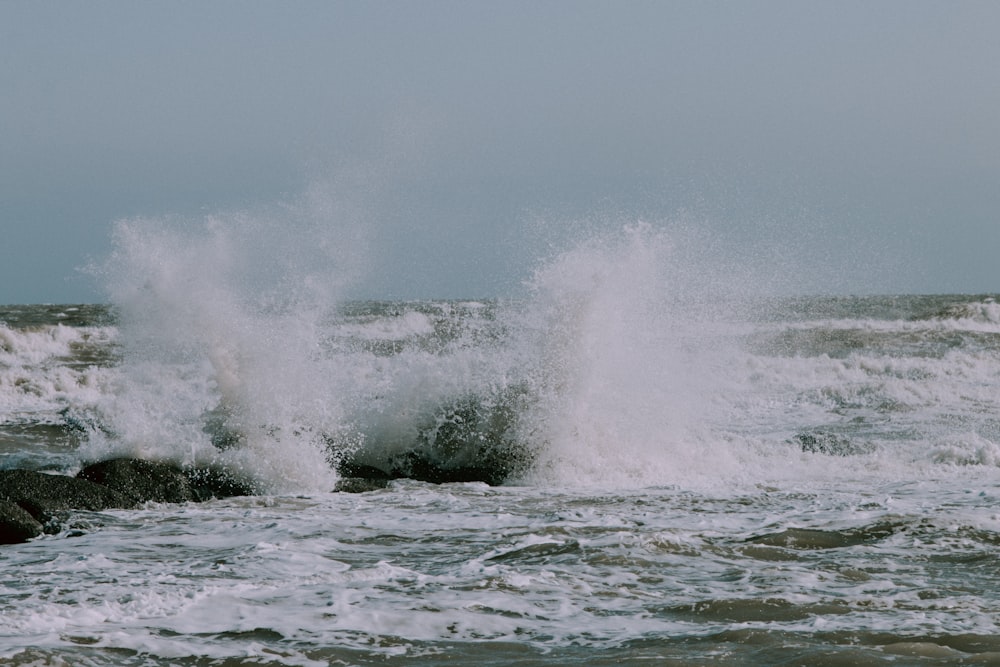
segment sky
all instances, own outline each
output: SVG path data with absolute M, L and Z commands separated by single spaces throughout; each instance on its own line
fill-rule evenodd
M 364 228 L 364 276 L 355 288 L 358 295 L 385 298 L 456 298 L 500 296 L 521 280 L 544 249 L 586 228 L 644 221 L 698 228 L 704 237 L 747 257 L 786 258 L 790 290 L 854 293 L 1000 293 L 1000 2 L 850 1 L 666 2 L 521 1 L 327 2 L 64 2 L 1 0 L 0 16 L 0 303 L 93 302 L 107 298 L 100 281 L 85 269 L 111 255 L 116 221 L 141 218 L 189 221 L 215 217 L 264 216 L 282 226 L 282 211 L 310 204 L 348 244 L 352 227 Z

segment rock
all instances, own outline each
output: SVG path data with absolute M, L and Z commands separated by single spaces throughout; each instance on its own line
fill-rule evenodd
M 334 492 L 355 493 L 361 493 L 383 489 L 389 485 L 390 480 L 383 478 L 351 477 L 347 477 L 339 479 L 334 488 Z
M 341 460 L 337 466 L 337 470 L 342 478 L 349 478 L 388 481 L 394 477 L 383 469 L 349 460 Z
M 374 438 L 365 441 L 364 446 L 339 452 L 333 447 L 331 459 L 342 478 L 360 478 L 368 480 L 410 479 L 432 483 L 451 483 L 484 482 L 491 485 L 499 485 L 528 471 L 535 460 L 533 450 L 515 437 L 517 416 L 530 397 L 525 387 L 515 385 L 485 396 L 470 394 L 459 396 L 442 404 L 425 416 L 418 425 L 414 439 L 409 442 L 381 442 Z
M 114 490 L 87 480 L 61 475 L 54 475 L 19 469 L 17 470 L 0 470 L 0 499 L 17 504 L 42 524 L 56 517 L 58 512 L 75 509 L 97 511 L 112 509 L 125 509 L 135 507 L 136 503 L 129 497 Z
M 233 410 L 221 404 L 203 415 L 204 423 L 202 431 L 210 436 L 213 446 L 220 450 L 227 450 L 238 446 L 245 442 L 245 435 L 230 424 L 234 421 Z
M 465 465 L 441 465 L 434 462 L 429 457 L 418 451 L 410 451 L 404 455 L 393 459 L 392 476 L 398 478 L 406 478 L 438 484 L 447 483 L 484 482 L 491 485 L 501 484 L 506 479 L 508 471 L 502 466 L 488 459 L 479 464 Z
M 0 471 L 0 544 L 11 544 L 25 541 L 46 532 L 59 532 L 70 510 L 101 511 L 111 509 L 130 509 L 149 501 L 166 503 L 197 502 L 220 497 L 253 495 L 256 491 L 251 484 L 223 470 L 212 468 L 183 469 L 167 463 L 125 458 L 119 458 L 88 465 L 75 477 L 18 469 Z
M 43 526 L 32 515 L 15 503 L 7 500 L 1 500 L 0 505 L 0 544 L 14 544 L 27 541 L 43 533 Z
M 512 467 L 508 460 L 497 457 L 484 456 L 482 461 L 466 465 L 457 464 L 451 461 L 442 464 L 435 462 L 425 451 L 411 450 L 392 457 L 386 463 L 387 471 L 382 468 L 357 462 L 349 459 L 343 459 L 335 466 L 342 479 L 335 490 L 348 490 L 339 488 L 342 481 L 345 486 L 361 484 L 359 481 L 348 482 L 344 480 L 364 480 L 375 488 L 384 488 L 391 479 L 409 479 L 436 484 L 451 483 L 484 482 L 491 485 L 501 485 L 510 475 Z
M 180 503 L 192 501 L 196 498 L 188 479 L 180 468 L 166 463 L 126 458 L 116 458 L 85 466 L 77 475 L 77 479 L 84 479 L 109 488 L 130 498 L 138 505 L 147 502 Z
M 138 504 L 149 501 L 169 503 L 200 502 L 215 498 L 252 495 L 257 492 L 253 486 L 224 470 L 210 467 L 184 468 L 166 463 L 127 458 L 119 458 L 96 463 L 86 467 L 76 476 L 108 487 L 130 497 Z
M 73 477 L 17 469 L 13 470 L 0 470 L 0 503 L 1 507 L 3 543 L 23 542 L 44 532 L 54 533 L 61 530 L 61 523 L 69 510 L 81 510 L 100 511 L 110 509 L 127 509 L 137 505 L 134 500 L 114 490 L 87 480 Z
M 201 502 L 215 498 L 256 495 L 259 491 L 252 483 L 235 475 L 224 469 L 212 467 L 186 468 L 183 473 L 187 479 L 193 495 L 193 500 Z

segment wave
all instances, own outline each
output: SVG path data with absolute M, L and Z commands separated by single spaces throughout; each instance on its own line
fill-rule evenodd
M 120 318 L 120 385 L 95 407 L 100 423 L 83 454 L 95 458 L 112 453 L 234 465 L 279 489 L 328 488 L 337 475 L 333 469 L 363 466 L 390 474 L 472 471 L 488 481 L 545 479 L 573 483 L 600 480 L 670 482 L 733 465 L 729 451 L 709 428 L 717 396 L 716 374 L 723 369 L 730 344 L 723 331 L 713 334 L 720 299 L 733 300 L 714 280 L 705 288 L 706 272 L 682 263 L 673 237 L 651 225 L 637 224 L 584 240 L 540 264 L 520 296 L 508 300 L 357 305 L 344 301 L 331 286 L 344 283 L 333 256 L 299 255 L 299 247 L 332 247 L 329 230 L 310 216 L 279 221 L 249 220 L 244 215 L 193 222 L 151 219 L 119 221 L 114 237 L 115 249 L 103 271 Z
M 940 320 L 956 320 L 961 322 L 994 325 L 1000 325 L 1000 306 L 997 302 L 995 297 L 985 297 L 981 300 L 955 304 L 947 306 L 937 313 L 933 317 Z
M 61 324 L 15 329 L 0 323 L 0 367 L 13 368 L 58 363 L 73 365 L 107 364 L 113 361 L 113 353 L 109 347 L 114 341 L 116 330 L 112 327 L 72 327 Z
M 14 389 L 9 372 L 0 383 L 0 397 L 13 411 L 47 410 L 87 434 L 79 455 L 87 460 L 124 455 L 228 466 L 275 492 L 331 489 L 340 476 L 413 477 L 433 481 L 623 486 L 756 484 L 778 476 L 871 475 L 873 460 L 911 475 L 913 465 L 994 465 L 992 443 L 1000 442 L 995 385 L 1000 334 L 992 297 L 762 298 L 740 267 L 714 257 L 701 238 L 642 222 L 587 236 L 541 259 L 520 293 L 501 300 L 396 302 L 347 300 L 348 275 L 358 265 L 347 236 L 315 214 L 300 211 L 289 217 L 212 216 L 203 220 L 137 219 L 117 223 L 112 255 L 101 270 L 114 306 L 116 326 L 3 329 L 0 361 L 24 370 L 37 392 Z M 816 459 L 837 457 L 836 467 Z
M 0 414 L 6 415 L 6 421 L 31 418 L 65 409 L 72 405 L 91 405 L 108 389 L 107 383 L 111 373 L 109 368 L 115 361 L 115 342 L 117 333 L 115 327 L 75 327 L 59 325 L 36 325 L 21 329 L 0 325 Z

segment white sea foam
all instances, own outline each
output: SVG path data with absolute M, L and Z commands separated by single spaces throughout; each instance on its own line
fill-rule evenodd
M 115 343 L 117 332 L 113 327 L 73 327 L 57 325 L 15 330 L 0 325 L 0 412 L 8 420 L 22 418 L 43 421 L 57 420 L 56 413 L 70 406 L 83 409 L 93 405 L 109 392 L 115 371 L 102 366 L 74 361 L 84 348 L 107 348 Z
M 349 323 L 343 323 L 336 327 L 337 335 L 356 340 L 405 340 L 415 336 L 425 336 L 435 333 L 435 329 L 432 319 L 427 314 L 414 311 L 408 311 L 393 317 L 379 316 L 367 322 Z
M 848 433 L 854 458 L 837 463 L 843 475 L 865 474 L 864 454 L 886 457 L 905 431 L 922 433 L 892 465 L 941 460 L 939 449 L 955 413 L 964 415 L 966 429 L 989 442 L 1000 441 L 1000 433 L 968 411 L 995 409 L 995 302 L 986 298 L 936 316 L 910 320 L 851 318 L 755 320 L 750 305 L 756 296 L 745 272 L 702 247 L 704 239 L 642 222 L 584 238 L 539 264 L 521 297 L 488 305 L 476 302 L 402 303 L 337 315 L 337 305 L 356 259 L 336 240 L 338 227 L 322 207 L 271 218 L 244 214 L 193 221 L 133 220 L 117 223 L 114 253 L 104 271 L 120 313 L 122 365 L 114 387 L 90 398 L 110 427 L 94 433 L 85 455 L 96 458 L 114 452 L 186 461 L 211 459 L 244 471 L 272 490 L 323 490 L 333 482 L 332 459 L 355 455 L 363 462 L 381 466 L 416 447 L 437 446 L 455 461 L 474 462 L 482 446 L 515 446 L 528 452 L 534 464 L 516 472 L 518 481 L 589 485 L 719 485 L 816 474 L 814 455 L 800 453 L 793 438 L 804 432 Z M 58 327 L 28 346 L 42 358 L 72 345 L 72 335 Z M 466 442 L 436 441 L 443 429 L 467 428 Z M 228 448 L 220 452 L 214 428 L 226 432 Z
M 49 536 L 10 553 L 13 574 L 0 588 L 6 599 L 21 598 L 5 607 L 1 646 L 67 651 L 89 646 L 103 665 L 128 648 L 155 665 L 200 655 L 201 659 L 278 655 L 288 664 L 313 664 L 329 646 L 403 660 L 433 653 L 482 650 L 483 655 L 511 649 L 491 642 L 509 642 L 541 661 L 566 662 L 560 651 L 579 646 L 592 653 L 669 636 L 686 640 L 658 648 L 682 657 L 718 648 L 716 633 L 749 629 L 797 637 L 800 645 L 819 631 L 826 651 L 833 632 L 850 637 L 874 631 L 898 638 L 931 631 L 941 636 L 996 632 L 991 600 L 941 575 L 947 558 L 985 558 L 996 531 L 994 473 L 988 479 L 970 474 L 946 484 L 915 480 L 876 487 L 804 480 L 796 487 L 702 494 L 665 489 L 600 493 L 547 487 L 493 489 L 480 485 L 431 486 L 405 482 L 373 495 L 322 494 L 308 498 L 248 499 L 181 508 L 159 507 L 119 514 L 107 526 L 74 539 L 70 555 L 65 537 Z M 872 533 L 837 549 L 789 545 L 752 551 L 751 537 L 777 533 L 791 526 L 848 536 L 861 529 Z M 973 568 L 961 580 L 987 581 L 989 568 Z M 54 549 L 65 551 L 55 558 L 42 557 Z
M 714 397 L 724 379 L 719 375 L 732 343 L 716 331 L 725 324 L 716 318 L 714 309 L 731 294 L 715 292 L 718 284 L 701 283 L 712 267 L 686 267 L 670 235 L 643 223 L 582 242 L 540 268 L 531 280 L 529 301 L 521 315 L 533 388 L 539 394 L 523 427 L 536 439 L 539 459 L 536 474 L 579 483 L 670 484 L 711 472 L 715 476 L 735 466 L 732 453 L 710 430 L 719 409 Z
M 11 329 L 5 326 L 0 326 L 0 364 L 6 367 L 13 367 L 40 363 L 55 357 L 69 356 L 71 344 L 85 340 L 88 336 L 98 333 L 93 329 L 76 328 L 60 325 L 21 330 Z
M 118 437 L 93 443 L 92 455 L 103 449 L 187 461 L 208 457 L 223 460 L 274 487 L 323 488 L 333 479 L 325 457 L 323 433 L 336 433 L 342 418 L 340 399 L 348 389 L 339 382 L 343 377 L 320 357 L 321 324 L 353 265 L 352 250 L 339 244 L 337 221 L 325 219 L 329 210 L 307 206 L 299 210 L 286 210 L 280 219 L 240 214 L 189 221 L 146 219 L 120 221 L 116 227 L 114 252 L 104 268 L 112 299 L 120 310 L 123 356 L 121 389 L 101 407 Z M 242 446 L 229 452 L 215 452 L 204 428 L 206 412 L 215 411 L 225 419 L 224 428 L 238 435 Z
M 504 301 L 343 304 L 341 290 L 353 266 L 321 206 L 274 219 L 240 214 L 193 221 L 137 220 L 120 222 L 106 276 L 121 327 L 3 329 L 0 392 L 5 421 L 53 419 L 64 406 L 94 417 L 81 459 L 125 452 L 177 460 L 213 460 L 247 472 L 274 495 L 101 513 L 75 513 L 62 533 L 3 548 L 6 575 L 0 582 L 0 659 L 19 664 L 192 664 L 241 661 L 296 665 L 427 662 L 480 664 L 724 660 L 734 662 L 885 661 L 886 655 L 935 653 L 928 639 L 955 647 L 946 658 L 988 661 L 998 633 L 992 564 L 1000 537 L 1000 419 L 998 331 L 995 303 L 986 297 L 792 300 L 754 312 L 745 272 L 715 260 L 695 239 L 658 226 L 637 224 L 583 238 L 539 264 L 521 296 Z M 327 493 L 335 479 L 327 455 L 361 451 L 376 463 L 420 445 L 480 451 L 484 443 L 526 447 L 534 463 L 504 486 L 397 481 L 368 494 Z M 121 362 L 80 349 L 95 343 L 121 352 Z

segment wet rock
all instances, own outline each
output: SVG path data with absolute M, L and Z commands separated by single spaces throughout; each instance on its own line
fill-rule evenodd
M 183 473 L 187 480 L 195 502 L 202 502 L 216 498 L 257 495 L 260 490 L 251 482 L 224 469 L 213 467 L 186 468 Z
M 185 469 L 167 463 L 125 458 L 119 458 L 88 465 L 76 477 L 20 469 L 0 470 L 0 544 L 11 544 L 26 541 L 44 532 L 55 533 L 62 530 L 71 510 L 103 511 L 110 509 L 132 509 L 146 502 L 179 503 L 234 496 L 253 495 L 256 491 L 253 485 L 223 470 L 208 467 Z
M 151 501 L 168 503 L 201 502 L 215 498 L 252 495 L 257 491 L 253 485 L 224 470 L 210 467 L 186 468 L 167 463 L 128 458 L 117 458 L 89 465 L 79 472 L 77 476 L 110 488 L 130 497 L 138 504 Z
M 61 511 L 77 509 L 96 511 L 111 509 L 125 509 L 134 507 L 136 503 L 130 498 L 114 490 L 87 480 L 61 475 L 55 475 L 19 469 L 0 471 L 0 499 L 15 503 L 24 509 L 37 520 L 44 523 Z
M 390 480 L 386 478 L 350 477 L 345 477 L 338 480 L 334 488 L 334 492 L 355 493 L 363 493 L 383 489 L 389 486 Z
M 447 483 L 484 482 L 491 485 L 501 484 L 506 479 L 508 471 L 496 462 L 485 460 L 481 463 L 469 465 L 443 465 L 437 463 L 419 451 L 409 451 L 405 455 L 394 458 L 392 462 L 392 476 L 398 478 L 406 478 L 438 484 Z
M 525 387 L 511 386 L 489 396 L 463 395 L 445 403 L 426 415 L 418 426 L 413 440 L 407 443 L 367 440 L 363 447 L 345 452 L 331 451 L 335 466 L 342 478 L 383 479 L 410 479 L 437 484 L 446 483 L 484 482 L 491 485 L 499 485 L 529 470 L 534 460 L 532 450 L 515 437 L 517 416 L 529 398 Z
M 180 503 L 194 501 L 196 497 L 187 478 L 180 468 L 166 463 L 127 458 L 117 458 L 89 465 L 84 468 L 77 474 L 77 478 L 87 480 L 111 489 L 128 497 L 136 504 L 148 502 Z
M 344 478 L 349 478 L 387 481 L 392 479 L 392 475 L 378 467 L 359 463 L 351 460 L 342 460 L 337 466 L 338 473 Z
M 29 513 L 14 502 L 3 500 L 0 504 L 0 544 L 14 544 L 27 541 L 43 533 L 43 526 Z
M 209 436 L 213 445 L 220 450 L 227 450 L 238 446 L 245 442 L 245 435 L 233 426 L 234 416 L 231 409 L 224 405 L 220 405 L 214 409 L 203 414 L 204 424 L 201 430 Z
M 71 510 L 85 510 L 96 511 L 133 508 L 136 504 L 134 500 L 114 490 L 87 480 L 73 477 L 17 469 L 13 470 L 0 470 L 0 502 L 3 506 L 3 529 L 4 541 L 9 544 L 24 541 L 44 532 L 54 533 L 59 531 L 67 513 Z M 30 517 L 30 521 L 13 507 L 18 508 Z
M 498 485 L 503 483 L 511 473 L 511 466 L 503 459 L 487 457 L 483 461 L 467 465 L 457 464 L 452 461 L 438 463 L 425 451 L 411 450 L 404 453 L 394 456 L 385 463 L 388 470 L 350 460 L 343 460 L 336 467 L 343 480 L 364 480 L 372 484 L 381 483 L 383 489 L 391 479 L 409 479 L 436 484 L 451 483 L 484 482 L 491 485 Z

